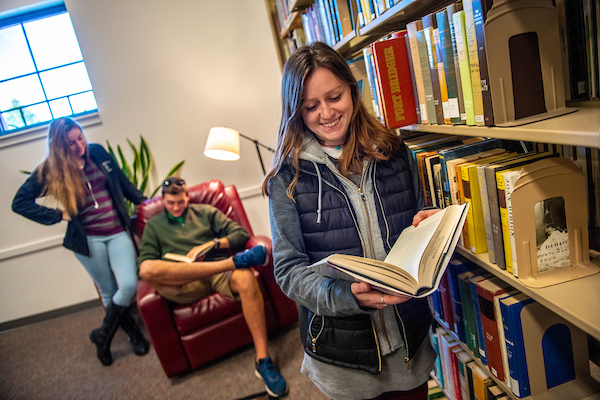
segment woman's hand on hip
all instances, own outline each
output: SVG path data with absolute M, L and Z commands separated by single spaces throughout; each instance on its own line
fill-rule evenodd
M 70 216 L 66 211 L 62 211 L 62 220 L 65 221 L 71 221 L 71 217 Z
M 371 285 L 365 282 L 354 282 L 351 286 L 351 290 L 360 306 L 363 307 L 382 309 L 387 305 L 393 305 L 402 303 L 407 301 L 411 298 L 407 296 L 385 294 L 379 291 L 371 289 Z

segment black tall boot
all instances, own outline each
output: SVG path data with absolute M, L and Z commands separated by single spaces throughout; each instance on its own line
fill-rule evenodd
M 112 304 L 106 309 L 106 313 L 101 327 L 93 330 L 90 334 L 90 340 L 97 346 L 97 356 L 101 363 L 106 366 L 111 365 L 113 361 L 110 349 L 112 340 L 119 326 L 122 315 L 128 308 L 114 304 Z
M 123 313 L 120 321 L 120 325 L 127 334 L 129 338 L 130 343 L 135 354 L 141 356 L 147 354 L 149 350 L 149 344 L 144 337 L 134 318 L 133 317 L 130 312 L 130 308 L 127 308 L 125 312 Z

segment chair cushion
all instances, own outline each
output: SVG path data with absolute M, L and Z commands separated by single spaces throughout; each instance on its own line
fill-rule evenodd
M 172 306 L 173 317 L 176 327 L 180 335 L 183 336 L 200 329 L 230 317 L 234 314 L 242 312 L 241 302 L 218 293 L 214 293 L 206 297 L 195 303 L 190 304 L 176 305 Z M 260 274 L 254 269 L 252 270 L 257 280 L 265 302 L 270 298 Z

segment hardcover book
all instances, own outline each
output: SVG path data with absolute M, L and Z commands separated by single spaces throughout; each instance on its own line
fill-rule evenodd
M 421 121 L 421 124 L 425 125 L 430 123 L 429 118 L 435 118 L 435 115 L 431 116 L 428 115 L 428 111 L 426 103 L 425 90 L 423 78 L 423 71 L 421 67 L 421 57 L 419 46 L 417 42 L 417 31 L 422 30 L 422 20 L 416 20 L 407 24 L 407 36 L 409 40 L 415 84 L 417 91 Z
M 167 260 L 187 263 L 191 263 L 199 261 L 212 249 L 214 248 L 215 244 L 214 242 L 208 242 L 203 246 L 196 246 L 194 252 L 184 255 L 172 253 L 168 253 L 164 254 L 163 258 Z
M 477 283 L 477 292 L 479 300 L 481 322 L 484 334 L 487 359 L 490 372 L 497 378 L 502 381 L 505 379 L 498 333 L 498 327 L 494 308 L 493 297 L 511 290 L 511 286 L 504 282 L 497 277 L 494 277 Z
M 314 270 L 337 279 L 358 280 L 369 283 L 379 290 L 392 294 L 408 295 L 414 297 L 424 297 L 436 290 L 449 262 L 458 241 L 458 237 L 465 221 L 468 204 L 446 208 L 420 222 L 417 227 L 410 225 L 400 235 L 384 261 L 369 259 L 361 257 L 339 254 L 334 254 L 308 267 Z
M 453 14 L 453 19 L 459 64 L 463 98 L 465 108 L 466 120 L 466 125 L 476 125 L 473 99 L 473 93 L 471 80 L 470 65 L 468 53 L 466 31 L 465 18 L 464 11 L 459 11 Z
M 398 32 L 398 37 L 373 43 L 372 49 L 380 92 L 384 119 L 387 127 L 393 129 L 408 125 L 416 124 L 418 120 L 415 109 L 415 100 L 413 96 L 413 90 L 410 72 L 409 61 L 405 41 L 406 31 Z
M 445 9 L 436 13 L 436 17 L 439 31 L 439 36 L 441 59 L 443 66 L 448 99 L 448 108 L 450 119 L 452 124 L 461 124 L 461 112 L 459 104 L 458 88 L 452 50 L 452 39 L 451 37 L 447 11 Z

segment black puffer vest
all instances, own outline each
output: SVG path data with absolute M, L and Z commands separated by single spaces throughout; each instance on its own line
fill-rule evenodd
M 301 172 L 299 181 L 294 190 L 294 196 L 300 217 L 305 245 L 312 263 L 334 253 L 364 256 L 364 248 L 358 230 L 355 213 L 343 188 L 332 171 L 324 165 L 301 161 Z M 381 371 L 381 357 L 374 328 L 369 315 L 363 314 L 347 317 L 331 317 L 319 316 L 301 305 L 300 316 L 300 334 L 306 353 L 318 360 L 340 366 L 363 370 L 376 374 Z M 375 197 L 377 216 L 386 252 L 390 248 L 404 228 L 410 225 L 413 217 L 418 210 L 408 161 L 400 156 L 384 162 L 377 162 L 374 169 Z M 426 299 L 414 299 L 396 306 L 396 315 L 405 343 L 409 359 L 413 357 L 421 343 L 426 338 L 431 322 L 431 317 Z

